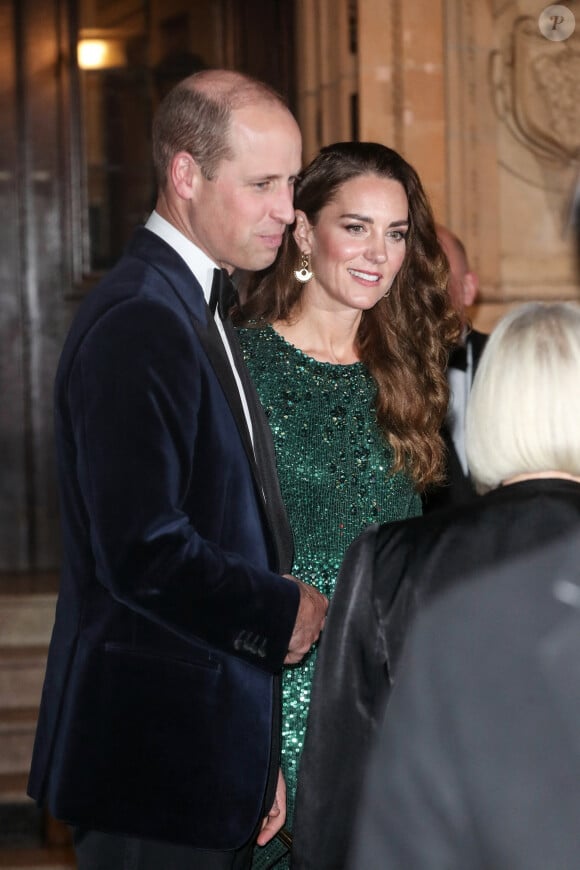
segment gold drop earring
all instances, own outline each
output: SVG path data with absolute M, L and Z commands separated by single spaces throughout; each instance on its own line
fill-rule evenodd
M 311 269 L 311 264 L 310 253 L 302 252 L 301 257 L 300 268 L 294 271 L 295 278 L 301 283 L 306 283 L 312 279 L 314 273 Z

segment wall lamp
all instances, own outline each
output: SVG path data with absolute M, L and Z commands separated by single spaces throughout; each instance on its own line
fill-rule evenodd
M 94 31 L 84 30 L 79 33 L 80 37 L 77 44 L 77 60 L 79 68 L 83 70 L 100 70 L 127 66 L 126 45 L 125 37 L 109 31 Z

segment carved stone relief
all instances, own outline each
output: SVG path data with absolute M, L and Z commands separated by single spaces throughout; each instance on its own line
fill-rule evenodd
M 490 97 L 498 120 L 497 145 L 500 186 L 501 243 L 502 253 L 501 282 L 505 298 L 574 298 L 578 296 L 575 249 L 576 241 L 570 218 L 572 198 L 577 181 L 580 155 L 580 33 L 578 29 L 561 41 L 553 41 L 540 32 L 539 17 L 548 4 L 513 0 L 509 3 L 496 4 L 493 17 L 495 49 L 490 52 L 489 73 Z M 565 7 L 572 13 L 580 13 L 580 4 L 572 2 Z

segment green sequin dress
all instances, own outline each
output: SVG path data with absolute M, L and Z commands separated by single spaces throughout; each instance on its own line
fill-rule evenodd
M 330 597 L 333 592 L 340 565 L 347 547 L 368 524 L 407 518 L 421 513 L 421 502 L 409 477 L 405 473 L 389 474 L 393 452 L 379 432 L 373 407 L 375 384 L 363 363 L 343 365 L 318 362 L 290 344 L 270 326 L 240 329 L 238 333 L 243 353 L 273 432 L 281 490 L 294 537 L 295 553 L 292 573 Z M 288 807 L 287 828 L 291 829 L 299 761 L 303 745 L 316 652 L 314 647 L 298 666 L 285 668 L 282 685 L 282 767 L 287 785 Z M 275 843 L 255 851 L 254 867 L 270 866 L 277 847 Z M 289 865 L 283 858 L 275 870 Z

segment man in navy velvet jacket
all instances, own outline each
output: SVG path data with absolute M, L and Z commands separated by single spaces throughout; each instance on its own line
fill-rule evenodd
M 233 72 L 213 70 L 189 78 L 163 99 L 154 121 L 153 144 L 160 196 L 147 225 L 137 231 L 121 261 L 82 304 L 66 341 L 56 378 L 55 409 L 64 552 L 61 583 L 29 783 L 29 794 L 74 828 L 79 868 L 124 868 L 246 868 L 253 841 L 266 842 L 284 822 L 285 798 L 277 760 L 277 677 L 284 663 L 298 662 L 318 636 L 328 602 L 319 593 L 290 576 L 292 542 L 279 493 L 268 426 L 239 356 L 228 315 L 229 274 L 235 268 L 259 270 L 274 261 L 286 225 L 293 221 L 293 180 L 300 167 L 300 133 L 288 109 L 268 87 Z

